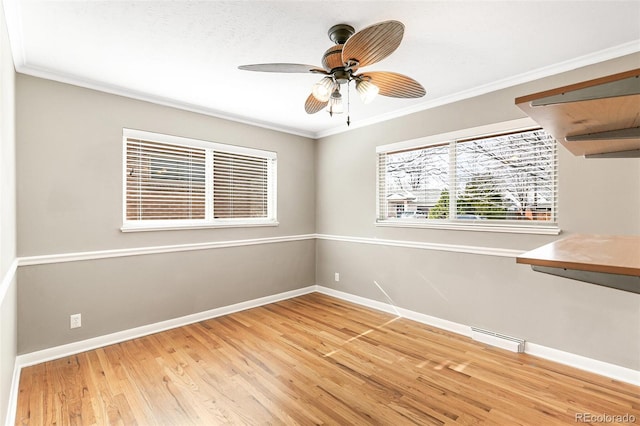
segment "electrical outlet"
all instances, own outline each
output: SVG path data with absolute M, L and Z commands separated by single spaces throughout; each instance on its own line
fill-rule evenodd
M 336 272 L 334 277 L 335 281 L 335 282 L 339 282 L 340 280 L 340 276 L 338 272 Z
M 70 317 L 70 329 L 82 327 L 81 326 L 81 314 L 72 314 Z

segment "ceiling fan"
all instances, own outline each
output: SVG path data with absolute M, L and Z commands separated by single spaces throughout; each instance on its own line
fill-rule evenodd
M 326 51 L 322 57 L 322 68 L 312 65 L 289 63 L 272 63 L 244 65 L 237 67 L 242 70 L 265 72 L 298 73 L 313 73 L 325 76 L 313 86 L 312 91 L 305 103 L 305 111 L 309 114 L 314 114 L 326 107 L 330 115 L 342 113 L 343 109 L 341 90 L 341 86 L 347 84 L 347 92 L 350 84 L 354 80 L 356 89 L 364 103 L 368 104 L 379 94 L 383 96 L 399 98 L 418 98 L 425 95 L 425 90 L 422 85 L 412 78 L 395 72 L 377 71 L 358 73 L 360 68 L 380 61 L 395 51 L 401 43 L 405 27 L 400 21 L 390 20 L 371 25 L 356 33 L 352 26 L 345 24 L 335 25 L 328 30 L 329 37 L 335 44 Z M 349 117 L 346 125 L 350 124 Z

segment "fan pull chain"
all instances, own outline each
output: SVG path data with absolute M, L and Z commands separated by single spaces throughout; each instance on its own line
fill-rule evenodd
M 347 125 L 349 128 L 350 124 L 350 88 L 351 80 L 349 80 L 347 84 Z

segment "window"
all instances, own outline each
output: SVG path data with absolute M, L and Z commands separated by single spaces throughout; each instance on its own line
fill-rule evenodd
M 428 144 L 417 147 L 400 147 L 396 144 L 378 149 L 378 212 L 377 223 L 381 225 L 442 227 L 446 228 L 522 232 L 557 233 L 557 166 L 556 141 L 542 129 L 528 129 L 468 138 L 458 138 L 448 141 L 433 139 Z
M 144 230 L 189 227 L 276 225 L 276 154 L 272 152 L 132 130 L 123 129 L 124 151 L 124 230 Z

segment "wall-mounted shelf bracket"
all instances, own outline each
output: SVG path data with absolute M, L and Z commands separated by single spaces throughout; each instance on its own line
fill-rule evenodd
M 585 158 L 595 158 L 593 159 L 600 158 L 640 158 L 640 150 L 629 150 L 623 151 L 604 153 L 598 154 L 591 154 L 585 155 Z
M 576 135 L 566 136 L 565 140 L 569 142 L 590 141 L 598 140 L 627 139 L 634 139 L 640 137 L 640 127 L 634 127 L 632 128 L 618 129 L 600 132 L 582 134 Z
M 562 268 L 539 266 L 533 265 L 530 267 L 535 271 L 561 277 L 585 282 L 635 293 L 640 295 L 640 276 L 635 276 L 595 272 L 589 271 L 574 270 Z
M 613 81 L 606 83 L 565 92 L 537 99 L 531 101 L 530 105 L 534 107 L 551 105 L 591 100 L 633 95 L 640 94 L 640 79 L 637 75 L 629 78 Z
M 566 142 L 580 142 L 603 141 L 626 140 L 635 140 L 640 139 L 640 127 L 634 127 L 632 128 L 618 129 L 600 132 L 580 134 L 576 135 L 566 136 L 565 139 Z M 640 149 L 633 149 L 635 150 L 618 151 L 594 154 L 586 154 L 584 158 L 640 158 Z
M 515 102 L 520 109 L 532 118 L 568 150 L 575 155 L 593 158 L 638 158 L 636 151 L 640 150 L 640 68 L 620 73 L 516 98 Z M 617 153 L 610 155 L 600 154 Z

